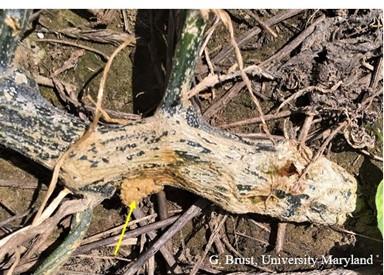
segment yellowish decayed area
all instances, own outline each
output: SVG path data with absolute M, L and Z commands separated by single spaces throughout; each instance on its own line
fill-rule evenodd
M 122 182 L 121 187 L 121 198 L 124 204 L 128 206 L 132 201 L 138 202 L 143 198 L 151 194 L 156 193 L 162 190 L 163 186 L 155 183 L 157 182 L 152 178 L 134 178 L 132 179 L 127 179 Z

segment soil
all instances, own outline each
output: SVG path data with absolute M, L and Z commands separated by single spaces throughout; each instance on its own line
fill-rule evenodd
M 362 101 L 382 89 L 382 79 L 373 87 L 369 87 L 372 71 L 378 59 L 382 57 L 382 16 L 380 11 L 364 10 L 313 11 L 307 10 L 274 26 L 277 38 L 264 31 L 241 46 L 245 65 L 261 63 L 290 42 L 321 15 L 326 17 L 303 42 L 288 55 L 268 67 L 275 77 L 274 82 L 252 77 L 254 88 L 266 98 L 259 98 L 265 114 L 272 113 L 282 101 L 299 90 L 309 86 L 319 86 L 329 90 L 341 80 L 342 84 L 330 94 L 315 92 L 308 93 L 291 102 L 285 109 L 296 110 L 309 109 L 322 119 L 312 125 L 310 137 L 306 144 L 314 151 L 318 150 L 332 127 L 350 115 L 351 122 L 346 135 L 361 140 L 373 146 L 364 147 L 371 154 L 382 156 L 382 94 L 374 98 L 369 108 L 358 111 Z M 375 274 L 379 274 L 382 266 L 382 237 L 377 227 L 374 199 L 377 186 L 382 179 L 382 162 L 373 159 L 347 143 L 342 132 L 335 138 L 325 152 L 328 158 L 338 163 L 358 178 L 359 186 L 357 209 L 342 228 L 308 224 L 288 223 L 283 249 L 278 256 L 274 251 L 278 221 L 268 217 L 254 214 L 236 215 L 224 212 L 213 205 L 179 232 L 168 245 L 181 267 L 187 272 L 202 255 L 212 231 L 212 226 L 223 214 L 228 216 L 220 233 L 243 258 L 254 257 L 258 266 L 277 272 L 304 271 L 336 267 L 330 264 L 262 264 L 262 257 L 310 257 L 320 258 L 324 255 L 367 257 L 373 254 Z M 15 62 L 33 76 L 42 75 L 48 77 L 70 58 L 76 48 L 57 43 L 39 42 L 39 36 L 81 43 L 110 55 L 117 46 L 70 38 L 59 34 L 61 30 L 69 27 L 103 29 L 130 33 L 138 39 L 136 45 L 121 52 L 113 64 L 108 76 L 104 108 L 121 112 L 151 115 L 161 100 L 167 77 L 167 70 L 174 42 L 167 51 L 167 20 L 174 17 L 177 31 L 179 19 L 177 11 L 151 11 L 127 10 L 128 30 L 124 30 L 124 21 L 120 11 L 105 16 L 108 11 L 43 10 L 19 47 Z M 15 215 L 20 215 L 38 206 L 42 199 L 51 173 L 9 150 L 0 147 L 0 181 L 20 183 L 18 187 L 0 186 L 0 222 Z M 96 98 L 104 61 L 95 53 L 86 51 L 77 59 L 75 67 L 57 75 L 60 81 L 74 85 L 77 97 L 84 100 L 88 94 Z M 89 252 L 91 257 L 75 256 L 62 268 L 61 274 L 119 274 L 127 263 L 111 257 L 113 247 L 104 247 Z M 218 125 L 254 117 L 259 115 L 245 88 L 210 119 L 209 124 Z M 117 194 L 96 208 L 88 237 L 123 223 L 125 211 Z M 209 268 L 222 272 L 256 272 L 258 268 L 250 264 L 224 265 L 225 255 L 235 255 L 225 244 L 222 254 L 217 243 L 208 252 L 199 274 L 212 274 Z M 230 10 L 236 38 L 258 25 L 249 15 L 249 11 L 265 21 L 284 10 L 237 11 Z M 267 122 L 273 135 L 282 135 L 285 131 L 297 138 L 305 117 L 302 112 L 284 119 Z M 186 209 L 197 197 L 185 191 L 166 187 L 169 211 Z M 196 100 L 204 112 L 209 106 L 221 97 L 239 80 L 218 85 L 202 93 Z M 41 93 L 55 105 L 86 118 L 87 113 L 76 109 L 62 98 L 55 88 L 41 85 Z M 224 25 L 219 24 L 208 44 L 209 53 L 213 58 L 230 40 Z M 1 227 L 0 237 L 30 222 L 32 215 L 28 214 Z M 131 259 L 139 254 L 147 237 L 142 236 L 137 239 L 138 245 L 122 247 L 121 256 Z M 223 61 L 214 65 L 216 70 L 223 73 L 236 62 L 235 55 L 229 54 Z M 238 133 L 261 133 L 258 123 L 228 129 Z M 141 202 L 142 209 L 149 215 L 156 209 L 155 195 Z M 156 255 L 156 274 L 166 274 L 165 262 L 160 255 Z M 196 72 L 196 82 L 207 76 L 198 70 L 207 66 L 203 57 Z M 50 236 L 48 246 L 54 243 L 59 235 L 65 231 L 65 220 L 55 236 Z M 219 264 L 213 266 L 207 259 L 213 255 L 219 255 Z M 32 185 L 28 189 L 22 185 Z

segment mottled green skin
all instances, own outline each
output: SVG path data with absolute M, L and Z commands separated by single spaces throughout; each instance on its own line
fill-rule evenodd
M 202 41 L 202 39 L 205 27 L 205 23 L 202 17 L 200 16 L 199 11 L 194 10 L 190 11 L 187 11 L 187 15 L 184 28 L 181 37 L 180 41 L 179 41 L 174 54 L 172 71 L 170 78 L 163 100 L 162 108 L 174 107 L 180 104 L 182 94 L 185 94 L 190 87 L 194 72 L 195 67 Z
M 57 273 L 58 269 L 63 265 L 70 256 L 79 246 L 81 241 L 85 236 L 86 234 L 92 219 L 92 209 L 88 209 L 78 213 L 73 217 L 72 222 L 72 226 L 71 230 L 68 235 L 62 243 L 44 260 L 34 273 L 36 275 L 42 275 L 53 274 Z

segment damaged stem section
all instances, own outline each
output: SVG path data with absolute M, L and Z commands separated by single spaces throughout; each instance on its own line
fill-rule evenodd
M 66 186 L 75 192 L 86 195 L 103 193 L 105 197 L 111 196 L 116 188 L 121 188 L 122 199 L 127 203 L 139 200 L 143 197 L 162 189 L 163 185 L 170 185 L 190 191 L 215 203 L 221 207 L 233 213 L 244 213 L 251 212 L 273 216 L 281 220 L 299 222 L 309 221 L 322 224 L 341 224 L 354 209 L 356 198 L 356 180 L 339 166 L 323 157 L 319 158 L 310 168 L 304 179 L 302 190 L 298 193 L 292 191 L 311 157 L 311 151 L 299 152 L 297 144 L 287 141 L 280 142 L 275 146 L 267 142 L 256 142 L 247 140 L 208 125 L 199 117 L 191 106 L 185 108 L 176 105 L 173 113 L 159 111 L 153 116 L 124 126 L 116 125 L 103 125 L 75 152 L 70 154 L 62 167 L 60 176 Z M 25 77 L 14 71 L 0 81 L 0 143 L 23 154 L 52 170 L 60 155 L 85 131 L 86 124 L 74 117 L 53 107 L 32 90 L 25 90 L 30 86 Z

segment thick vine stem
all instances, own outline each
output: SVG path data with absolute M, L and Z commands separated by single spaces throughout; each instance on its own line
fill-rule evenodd
M 92 216 L 92 209 L 88 207 L 85 211 L 79 212 L 73 217 L 71 226 L 72 226 L 71 230 L 68 235 L 65 239 L 42 263 L 35 272 L 34 275 L 42 275 L 57 274 L 58 269 L 67 261 L 70 256 L 80 245 L 81 240 L 83 239 L 88 229 L 91 222 Z
M 303 156 L 294 143 L 287 141 L 281 142 L 274 146 L 268 143 L 248 141 L 229 133 L 212 127 L 203 122 L 191 106 L 187 108 L 173 107 L 174 113 L 160 110 L 153 116 L 124 126 L 110 125 L 100 126 L 97 131 L 80 150 L 71 154 L 62 167 L 61 178 L 66 186 L 75 192 L 85 194 L 104 192 L 108 197 L 116 187 L 121 187 L 123 200 L 128 203 L 161 189 L 164 183 L 186 189 L 212 201 L 229 211 L 236 213 L 254 212 L 273 216 L 282 220 L 299 222 L 310 221 L 323 224 L 343 223 L 350 212 L 354 211 L 356 196 L 356 180 L 342 168 L 322 156 L 312 166 L 304 180 L 303 190 L 297 194 L 290 191 L 295 185 L 300 174 L 308 163 L 308 156 Z M 0 143 L 21 153 L 49 168 L 53 168 L 58 158 L 70 144 L 77 140 L 85 129 L 87 125 L 78 119 L 51 106 L 31 88 L 31 84 L 26 84 L 27 78 L 18 72 L 12 72 L 0 80 Z

